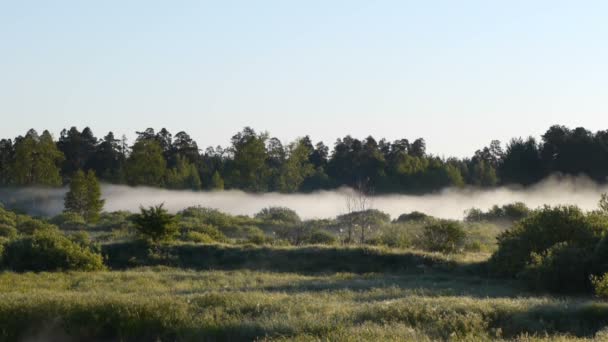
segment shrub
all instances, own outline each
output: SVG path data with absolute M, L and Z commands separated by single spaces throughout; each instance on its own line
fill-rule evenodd
M 133 214 L 127 211 L 115 211 L 113 212 L 103 212 L 100 216 L 99 221 L 95 224 L 94 228 L 98 230 L 104 230 L 109 231 L 117 229 L 122 230 L 126 230 L 131 229 L 133 225 L 132 218 Z
M 465 212 L 465 220 L 470 222 L 493 221 L 501 221 L 514 222 L 527 217 L 531 214 L 531 210 L 522 202 L 517 202 L 508 204 L 501 206 L 494 205 L 492 208 L 485 212 L 477 208 L 473 208 Z
M 80 270 L 87 271 L 100 270 L 104 268 L 102 256 L 72 241 L 60 232 L 55 230 L 40 230 L 35 232 L 30 236 L 26 236 L 16 240 L 11 241 L 5 245 L 2 261 L 4 266 L 15 271 L 44 271 L 67 270 Z
M 0 237 L 6 238 L 7 239 L 11 239 L 15 238 L 18 234 L 18 233 L 17 229 L 13 226 L 8 225 L 6 224 L 0 223 Z
M 335 236 L 329 232 L 323 230 L 317 229 L 312 229 L 308 242 L 311 244 L 322 244 L 331 245 L 336 244 L 337 240 Z
M 608 299 L 608 273 L 606 273 L 601 276 L 591 276 L 591 281 L 595 295 L 599 297 L 604 299 Z
M 254 216 L 256 219 L 261 220 L 267 223 L 276 224 L 296 224 L 301 222 L 301 220 L 297 213 L 293 210 L 285 207 L 271 207 L 263 209 Z
M 48 223 L 25 215 L 17 215 L 17 225 L 16 227 L 19 232 L 25 234 L 32 234 L 37 231 L 42 230 L 58 230 L 57 226 Z
M 17 223 L 17 216 L 14 212 L 6 210 L 0 204 L 0 224 L 3 224 L 12 227 L 16 227 Z
M 193 222 L 180 222 L 179 224 L 182 234 L 187 241 L 195 241 L 190 238 L 187 238 L 187 236 L 199 236 L 196 234 L 201 234 L 205 236 L 211 240 L 209 242 L 217 241 L 215 242 L 227 242 L 228 240 L 226 236 L 215 227 L 207 224 L 197 224 Z
M 399 223 L 416 222 L 422 222 L 433 218 L 421 212 L 415 211 L 401 215 L 394 221 Z
M 86 223 L 84 218 L 80 215 L 76 213 L 72 212 L 64 212 L 56 216 L 51 219 L 51 223 L 52 223 L 58 226 L 62 229 L 67 230 L 78 230 L 82 229 L 86 227 Z
M 568 242 L 564 242 L 554 245 L 542 254 L 533 253 L 530 262 L 521 273 L 521 278 L 525 280 L 529 288 L 539 291 L 547 291 L 557 293 L 572 293 L 587 292 L 591 287 L 589 273 L 590 275 L 591 257 L 590 252 L 581 248 L 570 246 Z
M 212 243 L 216 242 L 216 240 L 210 236 L 204 233 L 195 231 L 189 231 L 181 238 L 185 241 L 189 241 L 197 243 Z
M 452 253 L 461 250 L 465 241 L 466 234 L 462 226 L 459 222 L 450 220 L 440 220 L 440 221 L 426 225 L 423 229 L 422 235 L 420 238 L 420 243 L 424 250 L 446 253 Z
M 156 243 L 163 240 L 172 240 L 178 232 L 178 228 L 174 216 L 170 214 L 163 208 L 163 204 L 157 206 L 153 206 L 148 209 L 141 207 L 140 209 L 141 213 L 133 217 L 133 222 L 135 223 L 135 227 L 140 233 L 153 242 Z
M 382 230 L 378 236 L 377 241 L 379 244 L 394 248 L 405 248 L 410 246 L 412 242 L 411 237 L 407 230 L 408 227 L 403 226 L 405 225 L 390 224 L 382 228 Z
M 532 259 L 532 253 L 543 254 L 551 247 L 561 242 L 568 242 L 569 247 L 576 247 L 590 250 L 594 249 L 606 224 L 600 218 L 586 215 L 576 206 L 564 206 L 550 207 L 546 206 L 537 210 L 529 217 L 517 223 L 513 228 L 502 233 L 497 237 L 498 243 L 498 249 L 493 255 L 490 262 L 492 270 L 497 274 L 509 276 L 516 276 Z

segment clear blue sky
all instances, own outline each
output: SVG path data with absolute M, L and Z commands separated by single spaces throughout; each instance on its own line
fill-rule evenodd
M 0 0 L 0 137 L 14 137 L 32 127 L 41 130 L 48 127 L 56 137 L 62 127 L 89 125 L 99 137 L 110 131 L 132 137 L 135 130 L 166 127 L 171 131 L 187 130 L 202 146 L 226 144 L 235 132 L 248 125 L 286 141 L 305 134 L 332 145 L 336 138 L 348 134 L 356 136 L 426 138 L 429 151 L 435 154 L 465 156 L 497 137 L 503 141 L 515 135 L 539 135 L 553 123 L 607 130 L 608 126 L 608 1 L 359 1 L 355 0 L 257 1 L 21 1 Z

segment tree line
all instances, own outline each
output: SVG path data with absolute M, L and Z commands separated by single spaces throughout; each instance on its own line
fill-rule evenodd
M 315 143 L 307 136 L 286 144 L 264 132 L 257 132 L 248 126 L 233 136 L 228 147 L 216 146 L 201 150 L 195 141 L 183 130 L 174 135 L 164 128 L 157 132 L 152 127 L 138 133 L 133 144 L 129 144 L 124 136 L 120 139 L 110 132 L 99 140 L 88 127 L 80 131 L 75 127 L 63 130 L 57 140 L 46 130 L 41 135 L 31 128 L 24 136 L 0 140 L 0 186 L 61 186 L 68 183 L 79 171 L 92 172 L 102 181 L 108 183 L 196 190 L 238 189 L 250 192 L 306 192 L 347 186 L 372 190 L 377 193 L 425 193 L 448 187 L 462 187 L 468 185 L 480 187 L 492 187 L 511 184 L 532 185 L 550 174 L 585 175 L 598 182 L 605 182 L 608 177 L 608 130 L 593 132 L 581 127 L 573 129 L 557 125 L 549 128 L 539 141 L 532 137 L 512 139 L 504 146 L 497 140 L 478 150 L 469 158 L 445 158 L 427 153 L 425 139 L 376 140 L 372 135 L 362 140 L 347 136 L 336 140 L 331 149 L 322 142 Z

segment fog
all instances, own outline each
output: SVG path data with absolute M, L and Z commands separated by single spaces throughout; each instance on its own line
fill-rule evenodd
M 526 203 L 530 207 L 535 208 L 543 205 L 574 204 L 586 210 L 595 209 L 601 193 L 608 192 L 608 187 L 599 185 L 584 177 L 559 177 L 553 176 L 534 186 L 525 189 L 504 187 L 488 190 L 471 188 L 459 189 L 446 189 L 440 192 L 426 195 L 389 195 L 373 196 L 370 201 L 372 207 L 389 213 L 393 219 L 406 212 L 420 211 L 430 215 L 445 218 L 461 219 L 465 210 L 475 207 L 485 210 L 495 204 L 500 205 L 518 201 Z M 140 206 L 148 206 L 163 203 L 167 209 L 174 212 L 190 206 L 200 206 L 216 208 L 227 213 L 251 215 L 266 207 L 273 206 L 282 206 L 294 209 L 303 219 L 318 218 L 329 218 L 346 212 L 346 196 L 353 191 L 346 188 L 333 191 L 322 191 L 309 194 L 250 194 L 239 191 L 205 192 L 180 191 L 141 187 L 131 187 L 120 185 L 102 185 L 103 196 L 106 201 L 105 210 L 110 211 L 122 210 L 137 211 Z M 66 189 L 51 189 L 28 188 L 24 189 L 0 189 L 0 201 L 6 204 L 12 204 L 29 202 L 28 212 L 45 215 L 55 215 L 63 210 L 63 199 Z

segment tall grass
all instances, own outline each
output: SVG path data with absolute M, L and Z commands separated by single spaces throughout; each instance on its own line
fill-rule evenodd
M 75 338 L 81 340 L 257 340 L 345 340 L 480 341 L 501 339 L 530 341 L 559 339 L 567 341 L 603 336 L 601 329 L 608 323 L 608 304 L 584 299 L 562 299 L 529 297 L 511 284 L 472 276 L 435 273 L 402 275 L 339 273 L 328 275 L 311 275 L 249 271 L 191 271 L 163 268 L 146 268 L 126 271 L 83 273 L 0 273 L 0 339 L 7 341 L 53 336 L 59 339 Z

